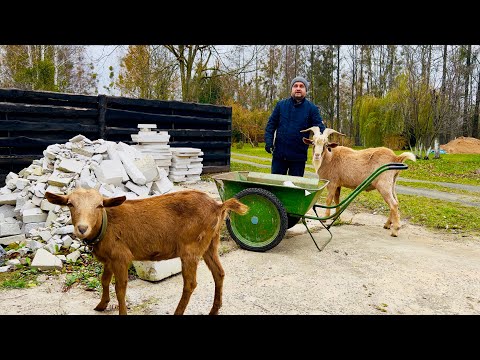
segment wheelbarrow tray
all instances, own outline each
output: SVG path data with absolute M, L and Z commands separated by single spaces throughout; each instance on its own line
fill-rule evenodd
M 246 171 L 235 171 L 233 172 L 223 173 L 212 176 L 214 179 L 220 196 L 223 201 L 233 197 L 242 190 L 249 188 L 261 188 L 270 191 L 280 200 L 288 215 L 301 217 L 307 213 L 317 201 L 323 190 L 328 184 L 329 180 L 299 177 L 287 175 L 270 174 L 258 172 Z M 294 186 L 285 185 L 286 182 L 293 183 Z

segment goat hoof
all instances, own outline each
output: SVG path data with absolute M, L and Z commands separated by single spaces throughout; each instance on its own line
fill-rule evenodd
M 102 304 L 103 303 L 99 303 L 94 309 L 94 310 L 99 311 L 104 311 L 107 307 L 108 303 Z

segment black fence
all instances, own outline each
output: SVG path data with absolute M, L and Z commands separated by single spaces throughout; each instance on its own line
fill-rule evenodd
M 174 147 L 191 147 L 200 148 L 203 152 L 203 173 L 230 171 L 230 158 L 232 111 L 231 107 L 173 101 L 165 101 L 138 99 L 103 95 L 91 96 L 39 91 L 26 91 L 15 89 L 0 89 L 0 186 L 4 186 L 4 177 L 11 171 L 17 173 L 36 159 L 43 157 L 43 152 L 49 144 L 64 143 L 74 136 L 81 134 L 92 140 L 101 138 L 117 142 L 121 141 L 130 145 L 135 144 L 130 137 L 138 132 L 137 124 L 157 124 L 157 130 L 167 131 L 170 135 L 169 146 Z

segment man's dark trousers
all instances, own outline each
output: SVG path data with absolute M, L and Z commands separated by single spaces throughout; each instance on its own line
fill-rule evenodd
M 278 174 L 287 175 L 288 171 L 288 175 L 297 176 L 303 177 L 305 168 L 305 161 L 293 161 L 278 159 L 274 157 L 272 159 L 271 174 Z

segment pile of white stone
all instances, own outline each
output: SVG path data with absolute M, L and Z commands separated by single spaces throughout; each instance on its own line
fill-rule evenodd
M 199 148 L 181 147 L 176 148 L 171 148 L 172 156 L 172 165 L 170 166 L 169 179 L 174 182 L 193 183 L 201 180 L 200 176 L 203 169 L 202 159 L 200 156 L 204 154 Z
M 139 144 L 132 146 L 144 154 L 150 155 L 154 159 L 157 166 L 165 171 L 168 175 L 170 166 L 172 162 L 172 154 L 170 150 L 170 145 L 168 145 L 170 137 L 167 131 L 159 131 L 151 130 L 157 128 L 157 124 L 139 124 L 136 126 L 140 129 L 138 134 L 130 134 L 133 141 Z
M 30 265 L 42 269 L 62 268 L 63 262 L 69 260 L 75 261 L 85 249 L 80 242 L 74 239 L 70 212 L 68 207 L 50 204 L 44 197 L 46 191 L 59 194 L 66 194 L 76 187 L 92 188 L 99 187 L 100 193 L 106 197 L 113 197 L 125 195 L 127 200 L 164 194 L 172 189 L 173 185 L 163 168 L 159 168 L 151 156 L 143 154 L 134 147 L 121 142 L 117 143 L 101 139 L 92 141 L 82 135 L 77 135 L 64 144 L 49 145 L 43 152 L 44 156 L 16 174 L 11 171 L 6 177 L 6 184 L 0 191 L 0 272 L 7 271 L 13 266 L 26 263 L 26 254 L 35 254 Z M 21 246 L 5 252 L 3 248 L 14 242 Z M 56 255 L 61 247 L 67 250 L 68 255 Z

